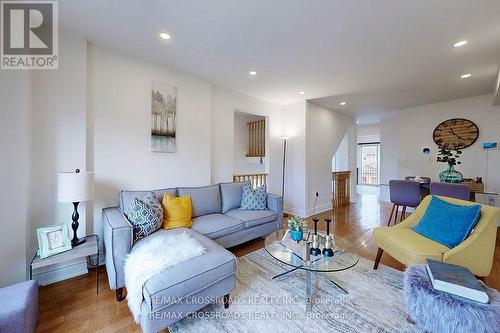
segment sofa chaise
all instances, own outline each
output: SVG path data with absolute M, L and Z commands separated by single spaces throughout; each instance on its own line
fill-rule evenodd
M 186 232 L 201 243 L 207 249 L 204 254 L 168 268 L 149 279 L 143 286 L 143 302 L 141 308 L 141 326 L 144 332 L 156 332 L 171 325 L 187 315 L 204 307 L 215 298 L 223 297 L 226 308 L 229 294 L 235 287 L 236 275 L 236 257 L 225 249 L 269 234 L 281 228 L 283 216 L 283 202 L 280 196 L 267 194 L 267 209 L 256 211 L 239 210 L 244 183 L 222 183 L 217 185 L 202 187 L 184 187 L 145 191 L 123 191 L 119 194 L 118 207 L 103 208 L 103 217 L 105 260 L 110 288 L 116 290 L 117 301 L 123 300 L 124 274 L 124 265 L 127 255 L 136 248 L 156 237 L 161 237 L 165 235 Z M 153 191 L 160 201 L 165 193 L 182 196 L 191 195 L 193 223 L 192 228 L 161 229 L 133 244 L 133 229 L 127 218 L 128 209 L 135 199 L 143 197 Z M 182 302 L 174 301 L 189 297 L 204 302 Z M 173 312 L 177 316 L 170 316 Z

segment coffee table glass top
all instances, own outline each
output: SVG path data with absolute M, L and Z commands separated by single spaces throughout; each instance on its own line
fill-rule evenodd
M 297 242 L 290 239 L 290 234 L 282 229 L 268 235 L 265 240 L 265 248 L 270 255 L 279 261 L 294 268 L 312 271 L 325 272 L 330 272 L 346 270 L 357 264 L 359 260 L 358 254 L 353 244 L 347 240 L 333 235 L 334 245 L 332 249 L 334 253 L 334 257 L 326 257 L 321 254 L 317 256 L 312 256 L 307 260 L 306 252 L 308 251 L 308 246 L 305 240 Z M 320 249 L 324 248 L 324 239 L 320 240 Z M 312 241 L 312 231 L 309 235 L 308 241 Z M 322 239 L 326 234 L 318 232 Z M 306 234 L 304 238 L 308 238 Z

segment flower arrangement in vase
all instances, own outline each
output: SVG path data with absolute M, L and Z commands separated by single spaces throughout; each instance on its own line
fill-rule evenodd
M 299 241 L 303 239 L 303 233 L 305 228 L 307 228 L 307 223 L 303 218 L 296 216 L 295 216 L 288 220 L 288 226 L 290 231 L 290 235 L 291 239 L 298 242 Z
M 463 174 L 455 170 L 455 165 L 459 165 L 462 163 L 457 160 L 461 157 L 462 151 L 457 149 L 452 149 L 445 147 L 440 147 L 437 159 L 437 163 L 438 162 L 448 163 L 448 168 L 439 174 L 439 178 L 441 182 L 454 183 L 461 183 L 463 180 Z

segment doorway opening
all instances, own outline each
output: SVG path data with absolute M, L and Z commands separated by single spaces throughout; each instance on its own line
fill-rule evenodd
M 363 185 L 378 186 L 380 183 L 380 145 L 379 141 L 374 143 L 362 143 L 358 144 L 358 159 L 360 168 L 359 172 L 358 183 L 359 185 Z
M 239 111 L 235 111 L 234 116 L 234 140 L 233 163 L 233 182 L 250 182 L 254 188 L 262 185 L 267 184 L 269 155 L 268 150 L 268 121 L 267 117 Z

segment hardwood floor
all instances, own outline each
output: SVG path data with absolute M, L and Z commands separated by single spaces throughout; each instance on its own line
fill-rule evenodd
M 39 303 L 39 320 L 36 332 L 141 332 L 140 327 L 134 324 L 126 302 L 116 303 L 115 298 L 115 292 L 109 289 L 104 267 L 100 267 L 100 293 L 96 295 L 95 282 L 95 271 L 91 271 L 88 275 L 75 278 L 40 288 Z M 347 207 L 336 209 L 333 213 L 337 219 L 332 232 L 351 241 L 357 248 L 360 255 L 369 259 L 374 260 L 377 248 L 371 233 L 372 228 L 386 224 L 389 217 L 391 205 L 387 203 L 378 201 L 376 197 L 365 195 L 360 202 Z M 486 284 L 500 290 L 500 234 L 497 232 L 497 239 L 494 264 L 491 274 L 485 280 Z M 255 240 L 230 249 L 238 257 L 254 251 L 264 246 L 264 240 Z M 403 269 L 403 266 L 388 255 L 384 254 L 380 263 L 398 269 Z M 319 219 L 332 215 L 332 210 L 318 215 Z

